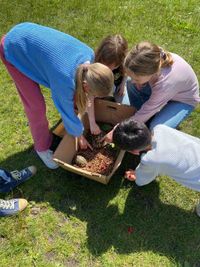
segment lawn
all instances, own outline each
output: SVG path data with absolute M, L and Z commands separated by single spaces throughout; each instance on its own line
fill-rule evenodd
M 0 267 L 29 267 L 33 266 L 42 267 L 72 266 L 111 267 L 131 266 L 138 267 L 170 266 L 200 267 L 200 220 L 196 215 L 194 209 L 200 194 L 180 186 L 168 177 L 158 177 L 156 181 L 140 189 L 132 183 L 123 179 L 124 170 L 130 166 L 132 158 L 127 154 L 121 167 L 106 186 L 68 172 L 61 168 L 53 171 L 46 168 L 34 153 L 26 117 L 15 88 L 3 65 L 0 63 L 0 134 L 1 138 L 0 147 L 0 166 L 9 170 L 19 169 L 32 164 L 37 166 L 38 172 L 34 177 L 8 194 L 1 194 L 1 198 L 25 197 L 29 202 L 29 206 L 24 212 L 15 217 L 0 219 Z M 21 0 L 0 0 L 0 35 L 5 33 L 15 24 L 25 21 L 35 22 L 61 30 L 78 38 L 94 48 L 98 45 L 102 38 L 109 34 L 120 33 L 128 40 L 130 49 L 136 42 L 143 40 L 150 40 L 180 55 L 190 63 L 200 79 L 200 1 L 196 0 L 151 0 L 109 0 L 84 0 L 45 0 L 41 1 Z M 200 137 L 200 106 L 190 116 L 181 126 L 181 130 L 196 136 Z M 60 118 L 52 102 L 48 89 L 43 88 L 47 103 L 50 125 L 53 126 Z

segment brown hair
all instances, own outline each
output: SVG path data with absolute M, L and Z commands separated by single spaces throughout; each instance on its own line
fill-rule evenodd
M 137 75 L 141 75 L 141 76 L 154 74 L 154 73 L 158 72 L 159 68 L 162 67 L 168 67 L 172 65 L 173 64 L 173 60 L 171 54 L 158 46 L 152 43 L 145 41 L 141 42 L 131 49 L 127 56 L 126 57 L 124 63 L 125 68 L 126 68 L 133 72 Z
M 110 35 L 104 38 L 95 52 L 95 62 L 99 62 L 105 64 L 105 65 L 116 64 L 116 66 L 120 66 L 123 65 L 123 62 L 127 52 L 128 46 L 127 42 L 125 38 L 119 34 L 115 34 L 117 35 Z
M 79 66 L 76 73 L 76 91 L 75 95 L 76 103 L 78 110 L 79 113 L 84 113 L 86 108 L 87 99 L 87 95 L 85 91 L 83 89 L 83 82 L 86 81 L 89 87 L 89 95 L 93 95 L 99 97 L 104 97 L 108 95 L 111 91 L 113 87 L 114 79 L 112 71 L 106 66 L 100 63 L 94 63 L 92 64 L 87 64 L 89 65 L 84 64 Z

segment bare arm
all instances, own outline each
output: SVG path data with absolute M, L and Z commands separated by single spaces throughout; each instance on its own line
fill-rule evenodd
M 124 95 L 125 85 L 127 77 L 125 76 L 124 76 L 122 81 L 120 85 L 119 84 L 119 89 L 118 94 L 119 96 L 123 96 Z
M 101 131 L 99 127 L 96 123 L 95 119 L 94 104 L 94 96 L 89 96 L 88 98 L 87 107 L 88 119 L 89 117 L 90 130 L 92 134 L 96 135 L 100 134 Z
M 84 136 L 85 135 L 80 135 L 82 136 L 78 137 L 78 143 L 81 150 L 84 150 L 88 148 L 89 146 L 89 149 L 93 150 L 92 146 L 90 144 L 86 139 Z

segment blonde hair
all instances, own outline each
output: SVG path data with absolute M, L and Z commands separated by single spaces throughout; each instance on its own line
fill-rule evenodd
M 79 113 L 84 113 L 86 108 L 87 100 L 87 95 L 83 87 L 83 82 L 87 82 L 89 89 L 88 95 L 92 95 L 98 97 L 104 97 L 110 94 L 111 91 L 113 87 L 114 81 L 114 79 L 112 71 L 106 66 L 100 63 L 94 63 L 92 64 L 87 64 L 89 65 L 84 64 L 79 66 L 76 73 L 76 90 L 75 95 L 76 103 L 78 110 Z
M 107 65 L 116 64 L 116 66 L 118 66 L 122 65 L 128 49 L 128 45 L 126 39 L 122 36 L 119 34 L 115 34 L 117 35 L 110 35 L 104 38 L 95 52 L 95 62 L 99 62 L 104 64 Z
M 168 67 L 172 65 L 173 64 L 173 60 L 171 55 L 169 52 L 165 51 L 160 47 L 152 43 L 146 41 L 142 42 L 141 42 L 131 49 L 127 56 L 126 57 L 124 63 L 124 67 L 135 73 L 137 75 L 145 76 L 146 75 L 150 75 L 156 73 L 157 73 L 161 66 L 162 67 Z

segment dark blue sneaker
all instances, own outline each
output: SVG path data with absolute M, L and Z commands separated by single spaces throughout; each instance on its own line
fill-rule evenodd
M 31 166 L 19 171 L 17 170 L 10 172 L 10 180 L 9 182 L 5 182 L 0 188 L 0 192 L 5 193 L 6 193 L 10 191 L 33 176 L 36 172 L 36 168 L 35 166 Z
M 16 199 L 4 200 L 0 199 L 0 217 L 7 216 L 8 216 L 14 215 L 21 211 L 25 209 L 28 203 L 26 199 Z

